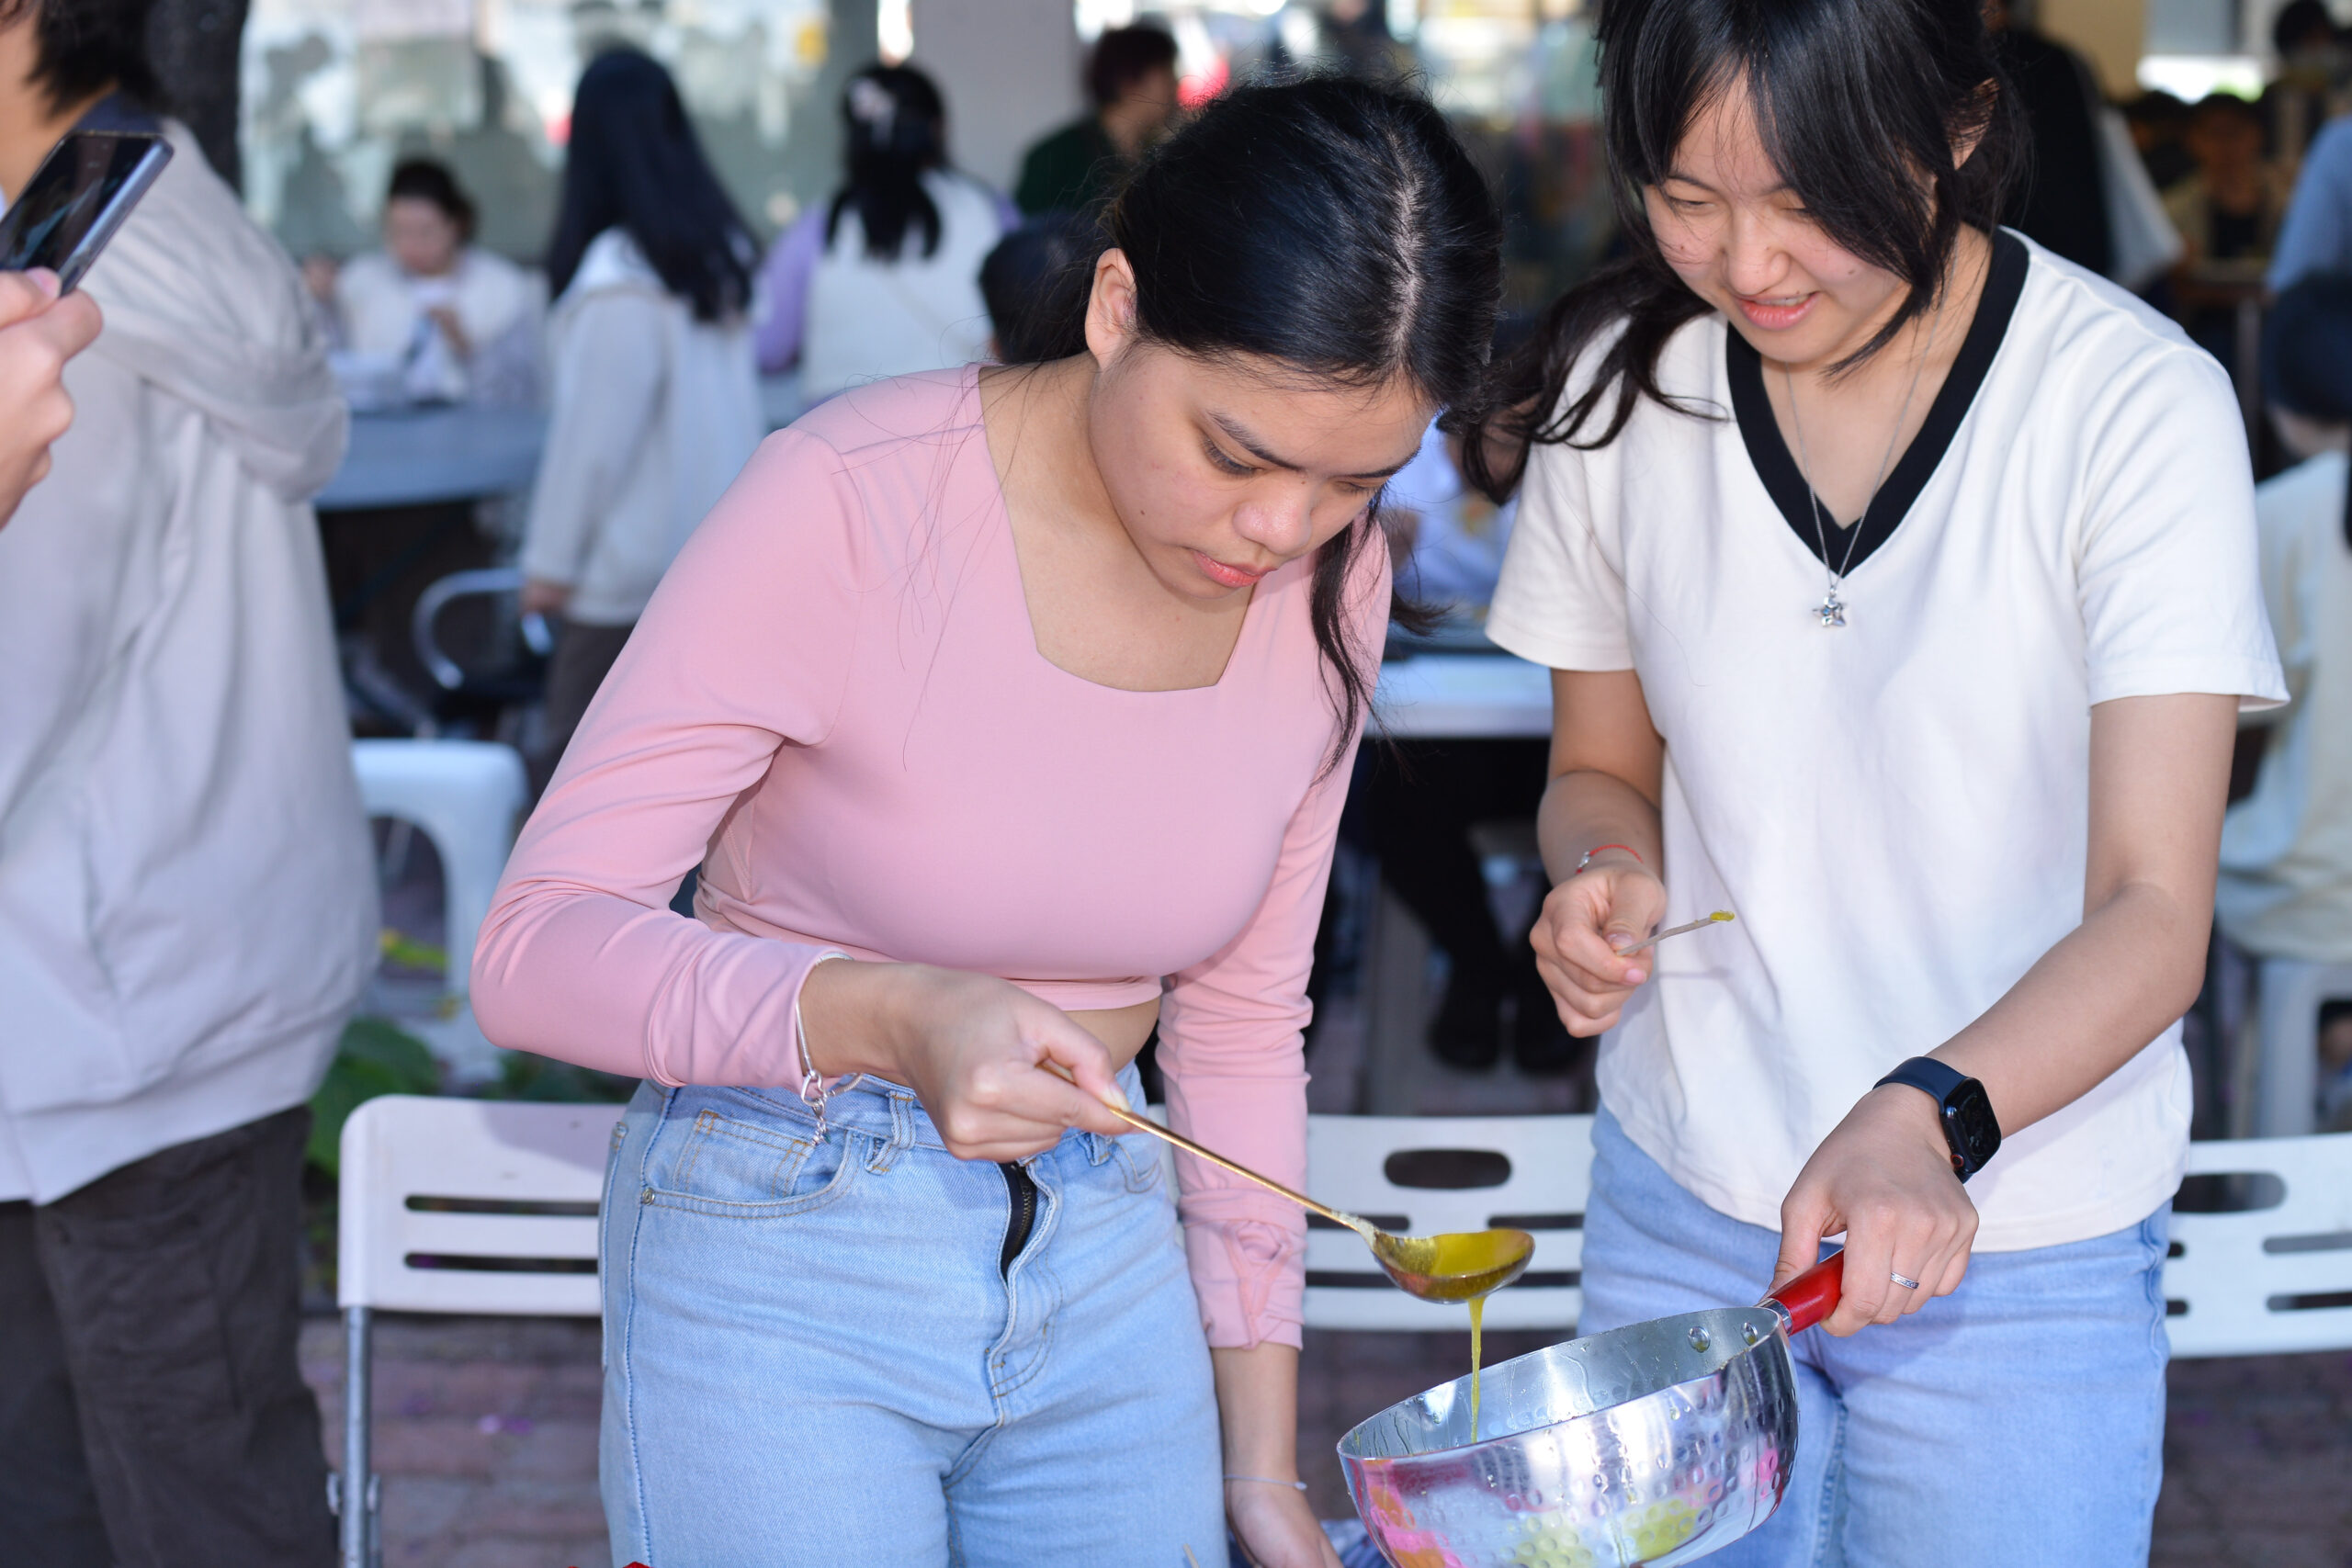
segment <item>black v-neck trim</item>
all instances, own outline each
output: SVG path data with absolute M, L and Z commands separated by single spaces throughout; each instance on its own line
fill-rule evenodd
M 1809 552 L 1827 564 L 1841 563 L 1849 572 L 1871 557 L 1894 533 L 1947 452 L 1993 363 L 2023 288 L 2030 255 L 2022 241 L 2007 230 L 1994 231 L 1989 274 L 1962 345 L 1922 425 L 1859 521 L 1862 532 L 1846 557 L 1852 526 L 1840 526 L 1825 513 L 1817 522 L 1812 494 L 1781 432 L 1765 389 L 1760 355 L 1737 330 L 1726 326 L 1726 366 L 1734 412 L 1750 462 L 1788 525 Z

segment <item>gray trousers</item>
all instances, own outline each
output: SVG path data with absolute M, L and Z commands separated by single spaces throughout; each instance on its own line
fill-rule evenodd
M 594 625 L 565 620 L 558 629 L 556 649 L 549 662 L 544 701 L 546 730 L 541 750 L 530 760 L 531 786 L 535 796 L 543 791 L 596 692 L 622 651 L 635 626 Z
M 119 1168 L 52 1203 L 0 1202 L 0 1545 L 9 1562 L 59 1568 L 330 1568 L 337 1557 L 316 1402 L 298 1372 L 300 1175 L 311 1113 L 300 1106 L 215 1135 L 171 1147 Z

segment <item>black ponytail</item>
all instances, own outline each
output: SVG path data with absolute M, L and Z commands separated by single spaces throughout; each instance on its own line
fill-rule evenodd
M 1465 406 L 1480 394 L 1502 290 L 1501 224 L 1485 182 L 1438 110 L 1419 95 L 1335 76 L 1240 88 L 1216 100 L 1149 155 L 1104 215 L 1096 239 L 1077 248 L 1067 277 L 1088 276 L 1105 244 L 1122 250 L 1136 274 L 1138 333 L 1145 339 L 1204 359 L 1240 355 L 1280 361 L 1319 381 L 1373 389 L 1400 378 L 1440 405 Z M 1363 550 L 1385 547 L 1376 510 L 1322 547 L 1313 567 L 1309 614 L 1340 728 L 1330 760 L 1341 755 L 1367 709 L 1381 649 L 1357 646 L 1347 596 Z M 1065 280 L 1057 290 L 1063 318 L 1043 344 L 1063 354 L 1082 352 L 1087 290 Z
M 1878 352 L 1939 294 L 1963 225 L 1992 227 L 2026 152 L 2022 113 L 1997 67 L 1977 0 L 1608 0 L 1598 28 L 1604 140 L 1615 203 L 1633 253 L 1569 291 L 1551 308 L 1533 341 L 1498 371 L 1484 409 L 1448 414 L 1446 428 L 1465 434 L 1464 464 L 1474 483 L 1498 500 L 1516 488 L 1531 442 L 1598 447 L 1616 439 L 1641 397 L 1676 407 L 1657 382 L 1659 355 L 1675 331 L 1712 309 L 1668 267 L 1649 228 L 1643 193 L 1665 178 L 1689 126 L 1724 92 L 1748 93 L 1766 151 L 1814 221 L 1839 247 L 1904 280 L 1908 294 L 1887 325 L 1835 371 L 1848 371 Z M 1562 406 L 1572 371 L 1606 337 L 1582 393 Z M 1973 143 L 1972 153 L 1955 168 L 1951 149 Z M 1598 434 L 1579 439 L 1598 416 Z
M 831 200 L 824 237 L 830 248 L 845 209 L 855 209 L 864 235 L 865 254 L 878 260 L 894 261 L 901 255 L 910 226 L 922 230 L 923 257 L 935 254 L 942 236 L 942 218 L 922 180 L 927 173 L 946 166 L 944 105 L 938 88 L 926 73 L 909 66 L 876 66 L 859 72 L 844 87 L 842 108 L 846 135 L 847 180 Z

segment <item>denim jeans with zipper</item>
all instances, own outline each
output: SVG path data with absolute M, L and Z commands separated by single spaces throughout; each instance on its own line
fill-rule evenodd
M 829 1100 L 821 1137 L 814 1113 L 788 1089 L 642 1087 L 616 1131 L 601 1223 L 605 1363 L 600 1477 L 616 1566 L 639 1560 L 658 1568 L 814 1568 L 849 1562 L 990 1568 L 1092 1562 L 1183 1568 L 1188 1546 L 1204 1565 L 1219 1562 L 1225 1539 L 1216 1415 L 1205 1340 L 1164 1174 L 1153 1147 L 1078 1132 L 1013 1168 L 953 1157 L 910 1090 L 862 1078 Z M 1141 1100 L 1132 1067 L 1122 1086 Z

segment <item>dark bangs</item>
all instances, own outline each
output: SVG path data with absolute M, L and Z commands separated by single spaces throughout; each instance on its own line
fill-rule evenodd
M 1692 124 L 1725 92 L 1747 91 L 1766 152 L 1814 220 L 1840 248 L 1905 280 L 1910 290 L 1902 310 L 1841 369 L 1873 354 L 1933 301 L 1962 225 L 1994 226 L 2026 143 L 2015 94 L 1985 85 L 1998 80 L 1977 7 L 1951 0 L 1715 0 L 1704 5 L 1611 4 L 1600 25 L 1605 141 L 1618 209 L 1630 235 L 1655 255 L 1642 194 L 1670 174 L 1675 152 Z M 1955 169 L 1951 149 L 1973 141 L 1975 150 Z

